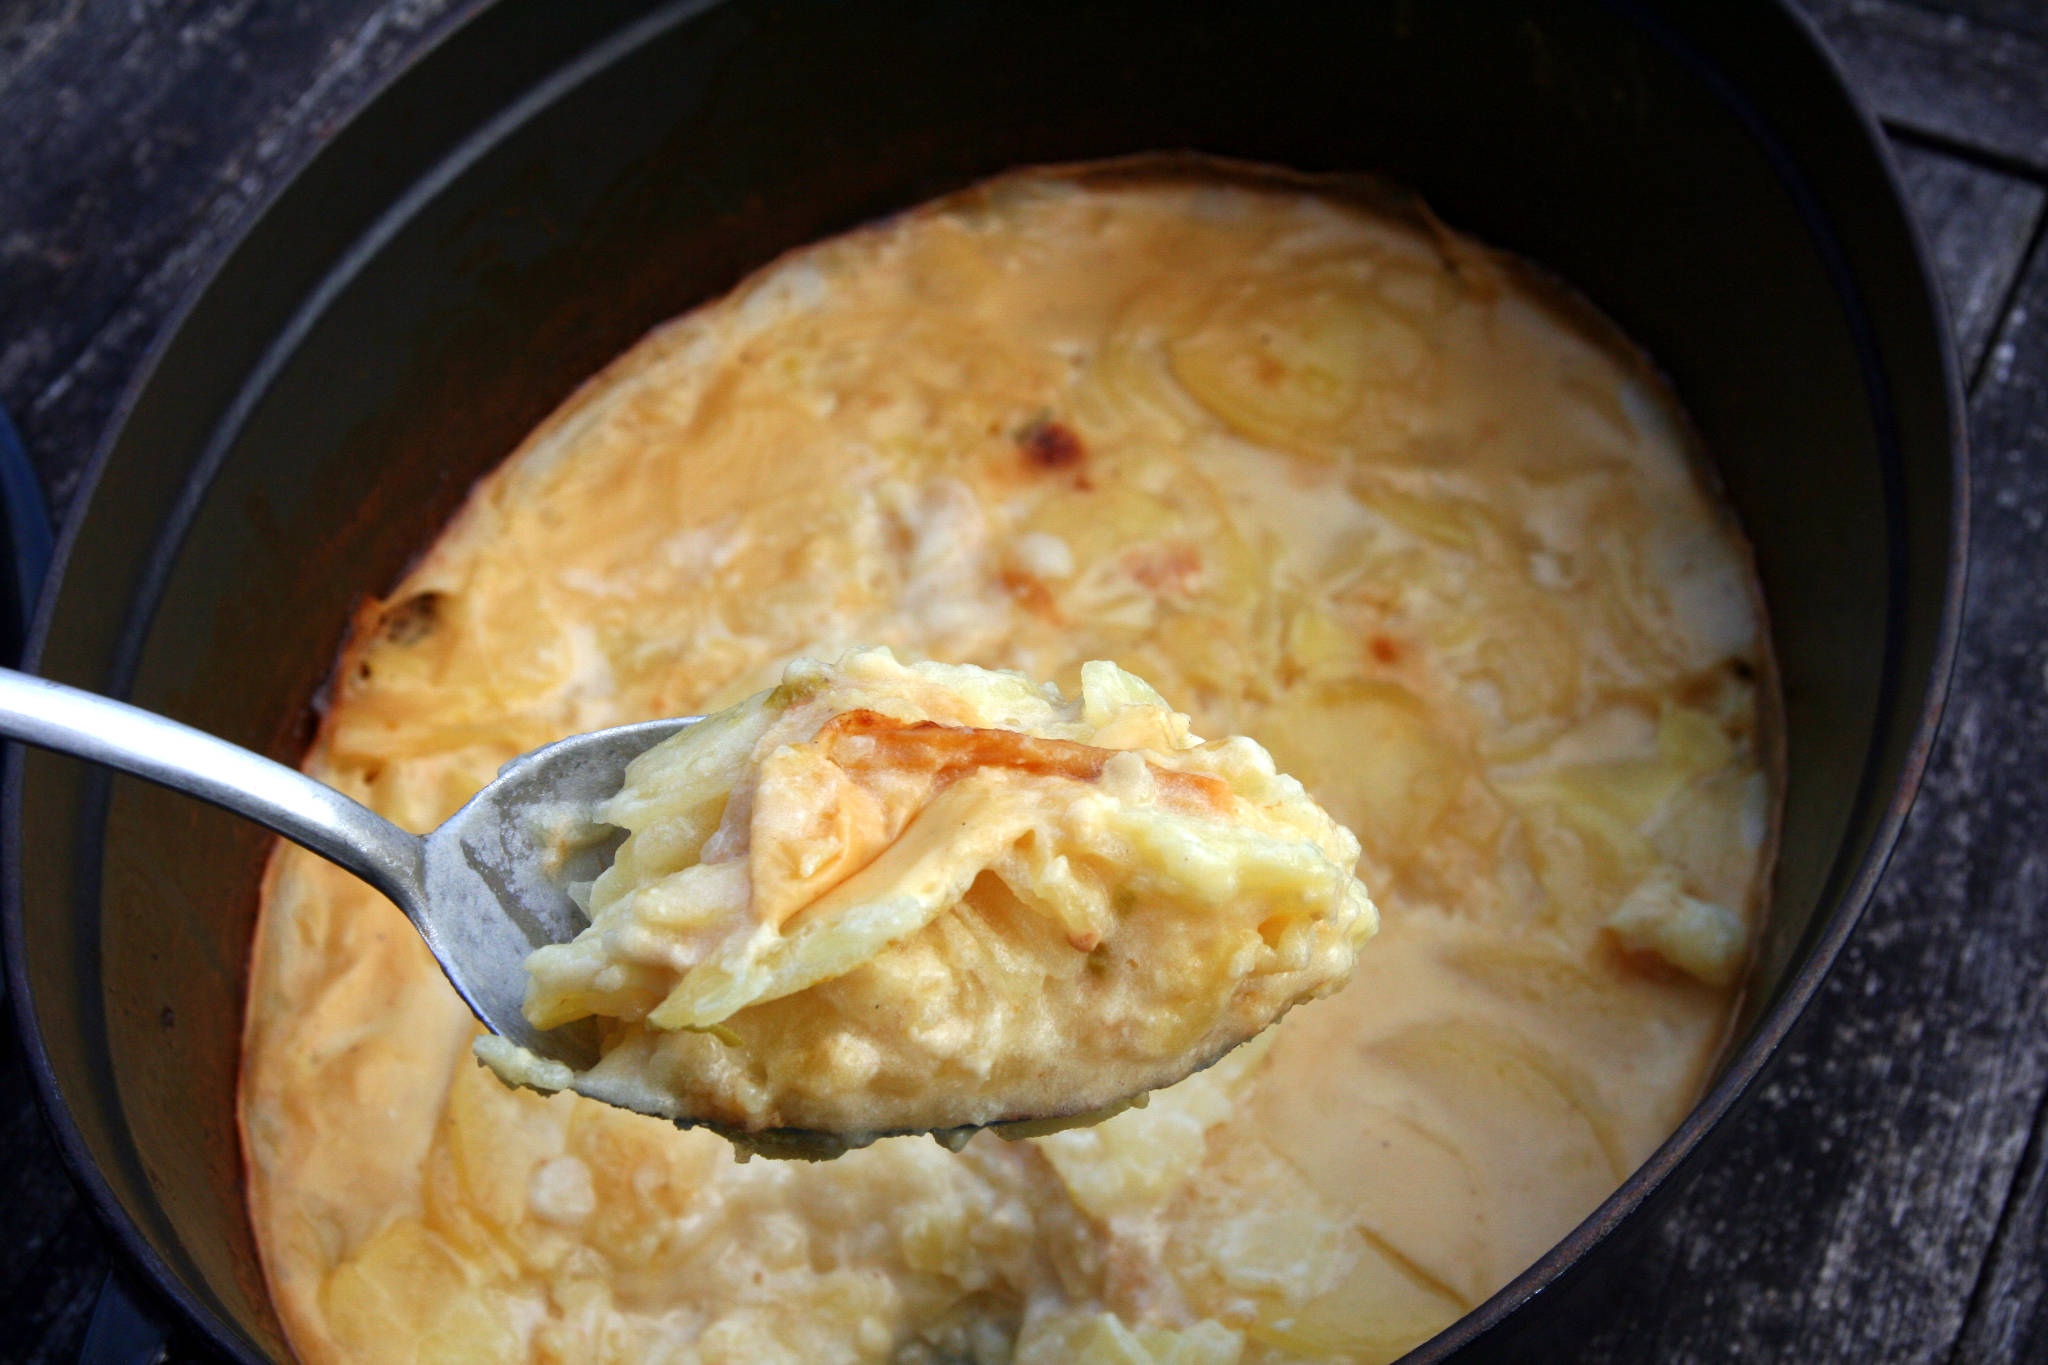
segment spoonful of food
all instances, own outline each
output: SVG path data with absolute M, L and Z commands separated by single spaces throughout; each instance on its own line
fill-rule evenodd
M 301 773 L 148 712 L 20 674 L 0 671 L 0 733 L 121 768 L 249 816 L 364 878 L 404 910 L 488 1033 L 476 1053 L 507 1082 L 581 1095 L 720 1132 L 749 1152 L 820 1159 L 892 1134 L 929 1133 L 954 1146 L 984 1126 L 1018 1135 L 1100 1118 L 1202 1067 L 1348 976 L 1378 914 L 1353 874 L 1359 846 L 1248 738 L 1204 743 L 1143 681 L 1107 662 L 1085 665 L 1077 698 L 1010 673 L 897 659 L 873 648 L 788 668 L 781 685 L 708 718 L 653 721 L 575 736 L 516 759 L 448 821 L 422 839 Z

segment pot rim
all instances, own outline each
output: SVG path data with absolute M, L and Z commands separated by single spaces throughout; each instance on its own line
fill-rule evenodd
M 1564 1276 L 1681 1168 L 1760 1076 L 1831 970 L 1875 894 L 1925 775 L 1952 683 L 1961 636 L 1969 535 L 1970 486 L 1967 413 L 1952 332 L 1919 221 L 1910 210 L 1879 121 L 1852 85 L 1812 19 L 1788 0 L 1761 0 L 1824 71 L 1829 85 L 1819 96 L 1839 100 L 1854 118 L 1905 233 L 1918 278 L 1915 301 L 1934 330 L 1947 423 L 1951 506 L 1940 612 L 1925 691 L 1897 777 L 1862 855 L 1823 914 L 1811 950 L 1673 1133 L 1576 1227 L 1500 1290 L 1400 1359 L 1406 1365 L 1432 1365 L 1489 1335 L 1520 1307 Z M 122 1253 L 110 1268 L 139 1267 L 158 1299 L 170 1302 L 210 1345 L 245 1365 L 271 1365 L 245 1334 L 214 1311 L 159 1256 L 99 1170 L 65 1101 L 33 1003 L 26 965 L 21 852 L 22 745 L 8 742 L 0 801 L 0 943 L 12 1011 L 39 1105 L 67 1167 Z M 496 5 L 482 0 L 392 69 L 250 209 L 203 273 L 184 293 L 131 376 L 85 468 L 57 539 L 22 656 L 24 670 L 35 672 L 53 626 L 54 605 L 99 482 L 143 394 L 200 302 L 231 267 L 247 238 L 336 142 L 391 90 L 476 30 Z M 1879 445 L 1896 459 L 1900 443 L 1868 317 L 1821 208 L 1768 120 L 1711 62 L 1640 0 L 1594 0 L 1640 30 L 1710 88 L 1766 152 L 1822 256 L 1856 341 Z M 672 0 L 613 30 L 458 142 L 425 178 L 436 185 L 451 167 L 466 165 L 519 121 L 509 117 L 574 86 L 628 48 L 711 7 L 719 0 Z M 374 240 L 394 204 L 378 215 L 367 235 Z

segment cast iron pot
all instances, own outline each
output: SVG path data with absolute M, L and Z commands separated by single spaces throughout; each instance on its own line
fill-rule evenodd
M 1076 5 L 914 0 L 827 3 L 508 0 L 463 25 L 389 85 L 277 197 L 170 331 L 104 451 L 40 609 L 32 656 L 46 675 L 123 697 L 294 762 L 353 604 L 391 584 L 480 476 L 568 392 L 655 323 L 706 299 L 779 252 L 1014 165 L 1180 147 L 1316 170 L 1372 169 L 1421 190 L 1444 219 L 1553 268 L 1613 316 L 1665 366 L 1705 436 L 1756 552 L 1783 676 L 1789 781 L 1771 911 L 1731 1047 L 1709 1094 L 1667 1144 L 1557 1249 L 1414 1358 L 1549 1356 L 1599 1304 L 1603 1273 L 1768 1057 L 1825 972 L 1869 896 L 1920 773 L 1952 656 L 1966 502 L 1954 363 L 1913 232 L 1872 126 L 1802 23 L 1766 0 L 1635 5 L 1608 0 Z M 266 1296 L 244 1208 L 234 1109 L 245 965 L 267 837 L 253 826 L 160 790 L 40 753 L 20 757 L 7 804 L 6 934 L 13 997 L 52 1122 L 75 1171 L 139 1267 L 228 1355 L 247 1362 L 289 1358 Z

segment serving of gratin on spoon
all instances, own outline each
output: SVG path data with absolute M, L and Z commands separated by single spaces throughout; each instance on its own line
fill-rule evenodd
M 798 660 L 777 686 L 712 717 L 654 721 L 575 736 L 516 759 L 440 828 L 416 837 L 328 786 L 253 753 L 132 706 L 0 669 L 0 734 L 119 768 L 242 813 L 362 877 L 404 910 L 487 1033 L 475 1051 L 501 1078 L 720 1131 L 747 1153 L 822 1159 L 885 1136 L 926 1132 L 954 1146 L 984 1126 L 1018 1137 L 1103 1117 L 1197 1070 L 1348 977 L 1378 915 L 1354 872 L 1360 846 L 1249 738 L 1202 742 L 1145 682 L 1105 661 L 1084 665 L 1078 698 L 1003 671 L 898 660 L 871 648 L 829 664 Z
M 510 1036 L 479 1039 L 477 1052 L 506 1079 L 709 1126 L 767 1155 L 827 1156 L 885 1135 L 919 1132 L 958 1142 L 985 1125 L 1020 1135 L 1097 1118 L 1208 1064 L 1303 1000 L 1341 985 L 1378 916 L 1353 872 L 1360 847 L 1248 738 L 1203 743 L 1145 682 L 1107 662 L 1085 664 L 1075 699 L 1011 673 L 936 663 L 904 664 L 873 648 L 788 668 L 782 684 L 677 734 L 632 762 L 617 793 L 593 811 L 595 828 L 630 831 L 605 872 L 572 892 L 590 913 L 589 928 L 532 954 L 526 1020 L 544 1030 L 596 1020 L 602 1056 L 592 1067 L 542 1057 Z

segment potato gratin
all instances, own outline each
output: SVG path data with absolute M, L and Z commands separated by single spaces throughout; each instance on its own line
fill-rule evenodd
M 1408 210 L 1313 181 L 1231 167 L 1130 163 L 1011 176 L 793 254 L 649 338 L 568 402 L 490 479 L 391 597 L 364 610 L 308 769 L 413 829 L 432 828 L 510 757 L 567 734 L 638 719 L 714 712 L 775 684 L 790 661 L 883 644 L 898 656 L 1012 669 L 1084 697 L 1083 662 L 1116 659 L 1186 709 L 1197 733 L 1254 735 L 1361 844 L 1358 871 L 1383 917 L 1350 982 L 1138 1108 L 1094 1126 L 1020 1141 L 887 1139 L 827 1163 L 737 1162 L 724 1139 L 590 1101 L 508 1088 L 470 1056 L 476 1025 L 397 911 L 348 875 L 288 846 L 271 863 L 252 971 L 242 1108 L 253 1222 L 282 1321 L 306 1364 L 445 1361 L 1177 1365 L 1389 1360 L 1488 1296 L 1571 1229 L 1668 1135 L 1693 1102 L 1728 1026 L 1757 916 L 1775 817 L 1759 720 L 1771 679 L 1743 543 L 1697 475 L 1676 404 L 1625 343 L 1528 271 Z
M 534 952 L 525 1013 L 541 1029 L 595 1016 L 605 1023 L 601 1062 L 582 1074 L 486 1035 L 477 1052 L 509 1081 L 552 1091 L 568 1089 L 642 1113 L 703 1121 L 766 1153 L 823 1157 L 892 1133 L 932 1132 L 957 1145 L 972 1127 L 1096 1114 L 1188 1075 L 1348 976 L 1378 914 L 1352 872 L 1360 848 L 1249 738 L 1203 743 L 1145 682 L 1103 660 L 1085 664 L 1074 701 L 1014 674 L 939 663 L 904 664 L 880 648 L 854 652 L 833 666 L 798 660 L 778 686 L 685 730 L 641 756 L 595 818 L 629 833 L 586 897 L 591 923 L 574 941 Z

